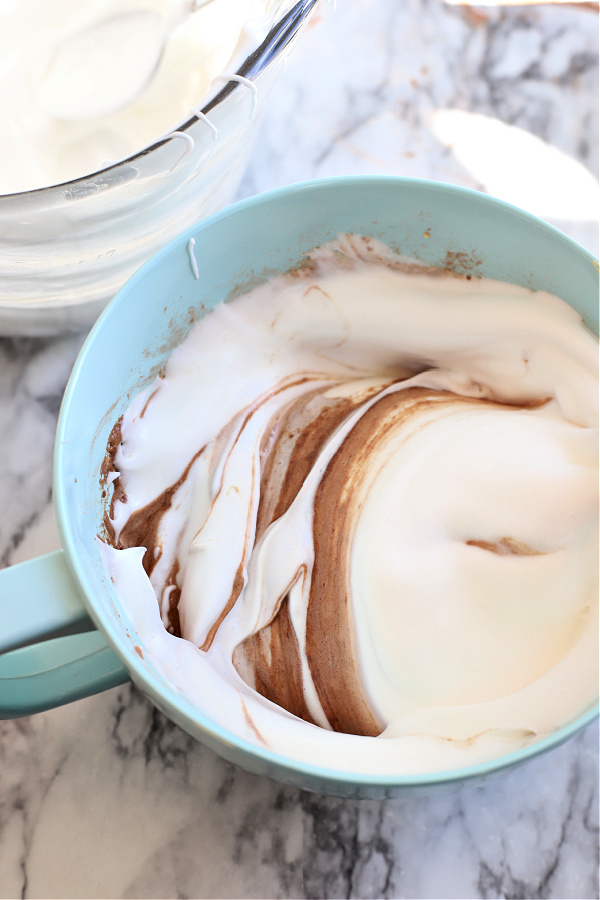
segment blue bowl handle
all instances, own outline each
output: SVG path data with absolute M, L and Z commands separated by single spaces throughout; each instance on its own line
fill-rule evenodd
M 131 676 L 90 619 L 81 602 L 78 591 L 69 572 L 63 550 L 59 550 L 0 571 L 0 719 L 14 718 L 53 708 L 127 682 Z

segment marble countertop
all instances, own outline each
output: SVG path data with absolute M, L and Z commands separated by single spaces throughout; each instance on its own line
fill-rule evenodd
M 54 898 L 167 897 L 406 898 L 598 898 L 598 729 L 594 725 L 557 750 L 494 782 L 444 797 L 357 802 L 317 796 L 245 772 L 221 760 L 168 721 L 131 685 L 38 716 L 0 723 L 0 897 Z M 598 16 L 589 6 L 568 5 L 485 7 L 452 6 L 439 0 L 340 0 L 337 9 L 323 1 L 276 85 L 239 196 L 314 177 L 345 174 L 382 173 L 434 178 L 487 191 L 540 215 L 594 251 L 597 243 L 598 170 Z M 0 565 L 7 565 L 59 546 L 51 502 L 52 446 L 57 415 L 66 380 L 84 336 L 67 336 L 49 339 L 0 338 Z

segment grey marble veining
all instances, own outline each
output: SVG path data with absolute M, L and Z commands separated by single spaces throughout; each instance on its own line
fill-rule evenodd
M 0 724 L 0 897 L 530 898 L 598 898 L 598 727 L 594 726 L 560 748 L 487 785 L 443 797 L 357 802 L 320 797 L 241 771 L 192 740 L 154 708 L 130 685 L 41 715 Z M 541 215 L 594 250 L 597 241 L 598 21 L 595 12 L 575 7 L 454 7 L 437 0 L 339 0 L 337 11 L 323 3 L 272 92 L 268 111 L 239 195 L 244 196 L 291 182 L 340 174 L 387 173 L 439 179 L 491 192 Z M 83 336 L 42 340 L 0 339 L 0 564 L 6 565 L 58 546 L 51 502 L 52 443 L 60 399 Z
M 124 687 L 88 701 L 0 727 L 2 791 L 0 863 L 3 896 L 56 897 L 428 897 L 565 897 L 594 898 L 597 894 L 597 730 L 591 729 L 560 749 L 489 785 L 439 798 L 356 802 L 320 797 L 249 774 L 221 760 L 169 722 L 132 687 Z

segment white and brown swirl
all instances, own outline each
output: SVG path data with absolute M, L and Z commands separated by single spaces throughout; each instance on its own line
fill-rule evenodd
M 240 688 L 245 722 L 266 734 L 262 709 L 271 705 L 313 726 L 350 735 L 398 737 L 419 733 L 467 744 L 481 734 L 518 735 L 521 742 L 538 733 L 539 685 L 586 641 L 597 612 L 597 407 L 597 345 L 568 308 L 555 299 L 498 283 L 414 273 L 366 239 L 349 238 L 314 253 L 303 269 L 263 286 L 206 316 L 174 354 L 163 377 L 135 401 L 111 434 L 104 475 L 119 473 L 105 529 L 116 550 L 144 547 L 143 568 L 155 591 L 164 628 L 190 642 L 234 687 L 238 678 L 264 700 L 255 705 Z M 573 715 L 596 686 L 573 686 Z

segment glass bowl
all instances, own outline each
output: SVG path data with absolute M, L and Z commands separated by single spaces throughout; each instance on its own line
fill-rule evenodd
M 319 0 L 280 0 L 264 23 L 264 32 L 255 36 L 254 47 L 232 76 L 224 75 L 215 80 L 216 87 L 185 120 L 131 157 L 90 174 L 58 185 L 0 196 L 0 334 L 38 336 L 88 328 L 108 301 L 139 266 L 178 232 L 229 202 L 239 185 L 269 92 L 299 32 Z

